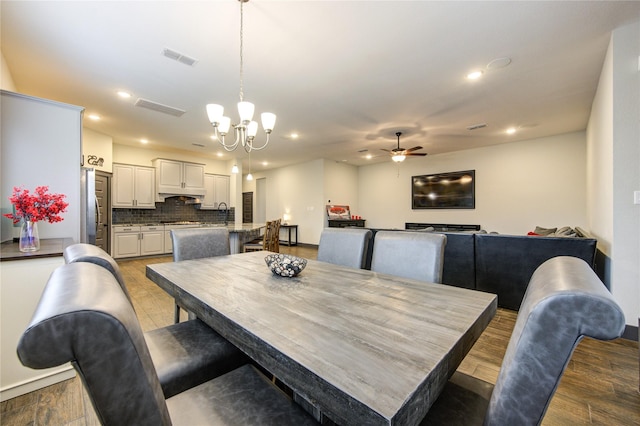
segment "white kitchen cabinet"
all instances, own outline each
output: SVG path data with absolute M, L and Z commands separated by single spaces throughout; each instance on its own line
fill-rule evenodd
M 140 226 L 113 226 L 113 252 L 112 256 L 115 258 L 134 257 L 140 256 Z
M 112 208 L 138 208 L 155 209 L 155 168 L 149 167 L 114 163 L 113 168 L 112 191 Z
M 218 209 L 221 202 L 224 202 L 229 207 L 230 176 L 221 175 L 205 174 L 204 176 L 205 192 L 200 208 L 203 209 Z
M 164 225 L 157 226 L 142 226 L 140 230 L 140 255 L 144 256 L 149 255 L 154 255 L 163 254 L 165 247 L 164 243 L 165 235 Z
M 181 195 L 201 196 L 205 194 L 204 175 L 204 164 L 186 162 L 164 159 L 154 159 L 153 164 L 156 170 L 157 188 L 157 192 L 162 198 L 162 194 Z
M 113 252 L 113 258 L 119 258 L 132 257 L 163 254 L 165 251 L 165 229 L 164 225 L 141 226 L 137 225 L 127 226 L 115 225 L 113 228 Z

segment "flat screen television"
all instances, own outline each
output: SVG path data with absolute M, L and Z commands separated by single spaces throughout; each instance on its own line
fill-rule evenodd
M 475 170 L 464 171 L 416 176 L 412 176 L 412 209 L 475 209 Z

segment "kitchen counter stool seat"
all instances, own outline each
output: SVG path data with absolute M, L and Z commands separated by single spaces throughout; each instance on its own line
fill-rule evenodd
M 230 371 L 249 362 L 249 358 L 232 344 L 200 320 L 196 319 L 148 331 L 144 335 L 151 357 L 165 396 L 170 397 Z M 63 255 L 67 263 L 91 263 L 102 267 L 112 274 L 118 283 L 131 305 L 131 300 L 118 265 L 111 256 L 98 247 L 88 244 L 75 244 L 66 248 Z

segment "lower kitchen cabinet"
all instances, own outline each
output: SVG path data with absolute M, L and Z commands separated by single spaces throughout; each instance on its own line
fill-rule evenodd
M 156 255 L 165 253 L 165 235 L 164 226 L 140 226 L 136 225 L 132 226 L 123 226 L 115 225 L 113 228 L 113 251 L 112 256 L 116 258 L 135 257 L 139 256 Z
M 164 226 L 142 226 L 140 234 L 140 256 L 163 254 L 165 249 L 164 242 L 165 235 Z

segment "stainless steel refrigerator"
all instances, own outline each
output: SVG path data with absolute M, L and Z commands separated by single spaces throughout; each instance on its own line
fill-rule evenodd
M 92 168 L 83 168 L 81 170 L 81 233 L 80 242 L 92 244 L 96 244 L 96 230 L 100 221 L 95 190 L 95 170 Z

